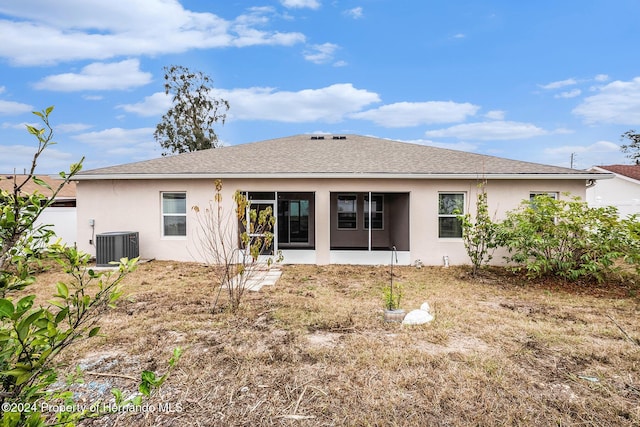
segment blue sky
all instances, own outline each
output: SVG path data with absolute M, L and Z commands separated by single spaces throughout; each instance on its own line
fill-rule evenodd
M 55 105 L 52 117 L 57 143 L 40 162 L 40 172 L 56 173 L 84 156 L 86 169 L 160 157 L 161 150 L 152 133 L 171 102 L 163 93 L 163 67 L 173 64 L 204 72 L 214 79 L 215 95 L 230 101 L 227 123 L 216 128 L 222 143 L 232 145 L 304 133 L 361 134 L 568 167 L 573 152 L 575 168 L 629 162 L 619 150 L 621 133 L 640 128 L 640 59 L 638 55 L 640 3 L 636 0 L 541 0 L 536 2 L 464 0 L 453 1 L 331 0 L 251 0 L 244 1 L 146 0 L 108 1 L 86 0 L 2 0 L 0 4 L 0 173 L 9 173 L 27 167 L 36 144 L 23 125 L 38 123 L 30 112 Z

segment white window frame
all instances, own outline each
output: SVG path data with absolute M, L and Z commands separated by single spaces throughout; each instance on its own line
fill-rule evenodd
M 169 239 L 176 239 L 181 240 L 186 238 L 187 234 L 187 195 L 186 191 L 163 191 L 160 198 L 161 208 L 161 232 L 162 238 Z M 185 205 L 184 213 L 164 213 L 164 203 L 165 195 L 169 194 L 184 195 Z M 165 219 L 169 217 L 184 217 L 185 230 L 185 234 L 169 235 L 165 234 Z
M 556 200 L 559 200 L 559 192 L 555 192 L 551 191 L 552 192 L 544 191 L 531 191 L 529 194 L 529 200 L 532 201 L 536 196 L 541 195 L 546 195 Z
M 342 193 L 337 195 L 336 202 L 336 212 L 337 218 L 336 216 L 337 221 L 336 225 L 338 230 L 358 230 L 358 199 L 357 194 L 346 193 Z M 353 213 L 355 216 L 354 227 L 340 227 L 340 213 Z M 340 199 L 345 197 L 353 198 L 353 211 L 340 211 Z
M 466 198 L 467 200 L 466 192 L 462 191 L 438 191 L 437 216 L 437 233 L 439 239 L 444 239 L 448 240 L 453 239 L 462 239 L 462 234 L 459 236 L 441 236 L 440 231 L 440 218 L 456 218 L 460 215 L 465 215 Z M 440 198 L 444 195 L 462 195 L 462 212 L 454 214 L 448 214 L 440 212 Z M 462 226 L 461 229 L 461 234 L 462 232 Z
M 372 210 L 371 215 L 372 220 L 374 214 L 380 214 L 382 222 L 380 227 L 371 227 L 372 230 L 384 230 L 384 194 L 376 193 L 370 193 L 373 202 L 374 197 L 379 197 L 381 200 L 381 202 L 378 210 Z M 365 194 L 364 199 L 363 229 L 369 229 L 367 223 L 369 220 L 369 194 Z

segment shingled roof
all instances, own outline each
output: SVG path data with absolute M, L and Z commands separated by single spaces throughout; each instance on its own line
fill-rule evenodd
M 482 176 L 495 178 L 578 179 L 596 179 L 610 176 L 604 174 L 533 163 L 384 139 L 355 135 L 304 135 L 299 135 L 169 156 L 146 161 L 84 171 L 75 177 L 80 180 L 103 179 L 201 178 L 209 177 L 302 178 L 306 177 L 343 178 L 368 177 L 385 178 L 475 178 Z
M 28 177 L 28 175 L 20 174 L 5 174 L 0 176 L 0 189 L 5 190 L 11 193 L 14 191 L 14 184 L 17 183 L 19 185 L 23 183 Z M 29 195 L 37 192 L 46 196 L 50 196 L 54 193 L 45 187 L 38 185 L 33 180 L 29 180 L 22 188 L 22 194 Z M 57 195 L 57 199 L 76 199 L 76 187 L 75 182 L 71 181 L 64 185 L 63 187 Z M 56 178 L 46 175 L 38 175 L 37 177 L 54 189 L 55 189 L 63 182 L 62 179 Z
M 620 175 L 640 181 L 640 165 L 607 165 L 605 166 L 598 166 L 597 168 L 612 172 Z

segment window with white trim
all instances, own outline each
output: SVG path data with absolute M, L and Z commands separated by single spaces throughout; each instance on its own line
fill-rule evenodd
M 541 196 L 539 195 L 547 196 L 555 200 L 558 200 L 559 196 L 558 192 L 530 192 L 530 201 L 532 201 L 533 202 L 536 196 Z
M 465 194 L 461 192 L 462 193 L 439 193 L 438 198 L 438 234 L 439 238 L 462 238 L 462 222 L 458 216 L 464 214 L 464 205 Z
M 161 192 L 162 202 L 162 232 L 164 237 L 186 236 L 187 209 L 186 208 L 186 192 Z
M 357 196 L 352 194 L 339 194 L 337 197 L 337 209 L 338 229 L 357 229 Z
M 380 194 L 372 194 L 371 201 L 371 217 L 372 229 L 382 230 L 384 222 L 384 196 Z M 364 228 L 367 229 L 369 228 L 369 197 L 367 193 L 364 199 Z

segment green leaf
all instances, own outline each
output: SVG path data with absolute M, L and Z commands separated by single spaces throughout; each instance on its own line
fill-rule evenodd
M 26 125 L 27 131 L 31 134 L 36 136 L 40 134 L 40 130 L 39 129 L 35 127 L 30 125 Z M 34 112 L 34 114 L 38 114 L 40 113 Z
M 6 317 L 10 318 L 13 316 L 14 312 L 14 307 L 11 301 L 10 301 L 6 299 L 0 299 L 0 319 L 2 319 Z
M 31 370 L 25 367 L 16 367 L 10 370 L 1 372 L 2 375 L 13 377 L 15 378 L 15 385 L 19 385 L 23 383 L 28 380 L 31 376 Z
M 35 299 L 35 295 L 29 295 L 25 297 L 24 297 L 17 302 L 15 312 L 21 314 L 25 312 L 31 308 Z
M 143 371 L 141 376 L 143 382 L 147 382 L 153 384 L 155 384 L 156 380 L 156 375 L 154 372 L 145 370 L 146 371 Z
M 38 185 L 41 186 L 50 190 L 52 189 L 50 185 L 43 180 L 35 176 L 31 179 Z
M 143 382 L 139 385 L 139 390 L 144 396 L 149 397 L 150 395 L 150 387 L 149 383 Z
M 93 328 L 92 328 L 89 333 L 89 337 L 93 337 L 99 333 L 100 327 L 98 326 Z
M 68 287 L 62 282 L 58 282 L 57 285 L 57 289 L 58 295 L 56 296 L 61 296 L 62 298 L 67 299 L 69 295 Z
M 121 390 L 114 388 L 110 390 L 112 391 L 111 392 L 114 396 L 116 405 L 119 406 L 122 402 L 122 394 Z
M 41 316 L 43 310 L 37 310 L 29 315 L 28 317 L 19 322 L 20 323 L 16 326 L 16 330 L 20 339 L 20 340 L 24 340 L 28 333 L 30 327 L 33 322 Z
M 64 307 L 58 312 L 55 318 L 55 323 L 57 324 L 61 322 L 67 316 L 69 312 L 69 308 L 68 307 Z

